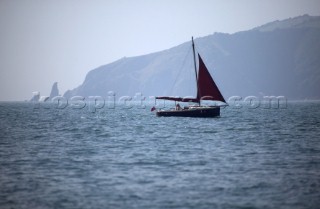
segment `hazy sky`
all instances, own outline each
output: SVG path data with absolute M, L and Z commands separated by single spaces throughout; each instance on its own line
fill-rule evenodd
M 68 89 L 75 88 L 83 82 L 87 72 L 95 68 L 123 57 L 136 56 L 167 49 L 189 40 L 191 36 L 198 37 L 204 36 L 217 32 L 232 33 L 249 29 L 276 20 L 280 20 L 305 14 L 320 16 L 320 0 L 5 0 L 0 0 L 0 101 L 7 101 L 31 99 L 33 91 L 40 91 L 42 95 L 49 95 L 53 82 L 58 81 L 61 95 Z

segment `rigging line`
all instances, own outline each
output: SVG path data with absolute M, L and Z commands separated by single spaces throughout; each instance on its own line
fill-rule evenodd
M 174 88 L 177 81 L 180 76 L 181 73 L 183 68 L 184 67 L 187 60 L 189 60 L 186 58 L 188 58 L 192 48 L 191 45 L 188 49 L 183 61 L 179 69 L 179 71 L 170 89 L 169 93 L 172 93 L 173 89 Z

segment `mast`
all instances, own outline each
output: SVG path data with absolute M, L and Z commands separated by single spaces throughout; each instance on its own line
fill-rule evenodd
M 195 48 L 193 39 L 193 35 L 192 37 L 192 42 L 193 54 L 194 62 L 195 76 L 196 80 L 197 92 L 197 97 L 199 94 L 199 88 L 198 79 L 197 70 L 196 63 Z M 200 105 L 200 99 L 199 101 L 199 107 Z

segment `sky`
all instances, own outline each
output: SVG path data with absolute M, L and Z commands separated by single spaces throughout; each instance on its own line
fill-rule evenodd
M 56 80 L 61 94 L 82 84 L 86 75 L 90 70 L 115 61 L 123 57 L 137 56 L 167 49 L 190 40 L 191 36 L 198 37 L 206 36 L 216 32 L 231 33 L 248 30 L 272 21 L 281 20 L 306 14 L 314 16 L 320 16 L 320 0 L 0 0 L 0 101 L 16 101 L 29 100 L 32 96 L 32 92 L 39 91 L 42 96 L 49 96 L 52 85 Z

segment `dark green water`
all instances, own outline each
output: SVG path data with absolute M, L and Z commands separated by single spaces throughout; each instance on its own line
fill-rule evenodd
M 195 118 L 165 118 L 157 117 L 147 109 L 130 108 L 126 109 L 119 107 L 112 109 L 105 108 L 94 113 L 85 108 L 81 110 L 68 108 L 62 109 L 34 109 L 32 104 L 24 103 L 0 103 L 0 208 L 136 208 L 140 209 L 159 208 L 278 208 L 320 208 L 320 102 L 289 102 L 286 109 L 243 108 L 239 109 L 228 107 L 222 110 L 220 118 L 207 119 Z

